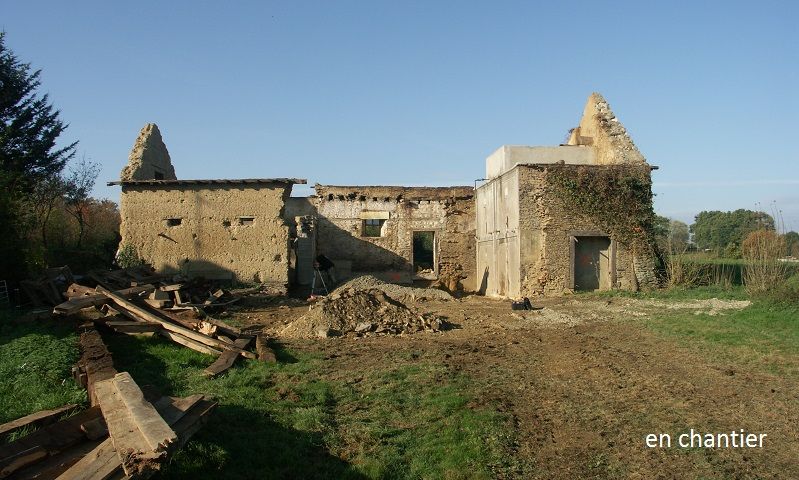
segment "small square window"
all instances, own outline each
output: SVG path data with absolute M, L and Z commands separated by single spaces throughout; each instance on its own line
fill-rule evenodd
M 254 224 L 254 217 L 239 217 L 238 220 L 238 224 L 241 226 L 250 226 Z
M 181 225 L 182 221 L 182 218 L 167 218 L 166 221 L 167 226 L 171 227 L 175 227 Z
M 382 228 L 385 222 L 385 219 L 364 219 L 362 227 L 362 236 L 367 237 L 382 237 Z

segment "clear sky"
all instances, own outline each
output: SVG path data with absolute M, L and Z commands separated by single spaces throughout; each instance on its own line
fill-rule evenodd
M 23 60 L 42 70 L 43 87 L 70 126 L 62 140 L 80 140 L 79 153 L 103 165 L 95 195 L 117 200 L 119 191 L 104 182 L 117 179 L 140 128 L 149 121 L 159 124 L 179 178 L 297 177 L 328 184 L 470 185 L 484 174 L 484 158 L 502 144 L 558 145 L 577 122 L 590 91 L 601 91 L 650 163 L 661 167 L 654 174 L 657 213 L 690 222 L 699 210 L 780 209 L 788 229 L 799 230 L 799 148 L 796 114 L 799 110 L 799 1 L 543 2 L 344 1 L 218 2 L 184 1 L 78 2 L 26 0 L 0 3 L 0 28 L 6 31 L 6 44 Z

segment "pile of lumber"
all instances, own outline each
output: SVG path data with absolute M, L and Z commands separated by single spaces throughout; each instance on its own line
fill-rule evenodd
M 201 394 L 183 398 L 161 396 L 150 389 L 140 388 L 127 372 L 118 373 L 114 368 L 111 356 L 96 330 L 89 326 L 80 338 L 82 355 L 76 368 L 76 375 L 90 392 L 91 407 L 75 414 L 77 405 L 69 405 L 56 409 L 35 413 L 0 426 L 0 438 L 5 439 L 12 434 L 38 429 L 9 443 L 0 445 L 0 478 L 45 479 L 79 479 L 146 478 L 159 471 L 174 452 L 181 448 L 205 422 L 217 403 Z
M 20 282 L 20 287 L 30 302 L 36 307 L 51 306 L 59 303 L 63 300 L 62 293 L 65 287 L 74 283 L 75 280 L 68 266 L 60 267 L 46 269 L 40 277 L 29 280 L 24 280 Z
M 215 285 L 202 281 L 198 281 L 174 284 L 165 282 L 166 278 L 156 275 L 145 267 L 112 272 L 94 273 L 90 275 L 97 283 L 96 288 L 73 283 L 63 292 L 67 300 L 55 306 L 52 313 L 63 316 L 77 315 L 91 308 L 95 314 L 91 316 L 97 325 L 120 333 L 158 335 L 191 349 L 218 357 L 216 361 L 204 371 L 207 376 L 216 376 L 231 368 L 238 357 L 274 361 L 274 354 L 263 337 L 256 341 L 256 337 L 224 322 L 210 317 L 200 307 L 228 305 L 240 298 L 221 288 L 206 289 Z

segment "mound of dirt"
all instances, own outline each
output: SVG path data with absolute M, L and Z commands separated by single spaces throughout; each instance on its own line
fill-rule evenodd
M 410 287 L 388 283 L 370 275 L 364 275 L 355 278 L 339 286 L 335 291 L 341 291 L 352 289 L 357 291 L 373 289 L 380 290 L 393 299 L 403 303 L 410 303 L 418 301 L 433 300 L 452 300 L 453 298 L 448 292 L 433 288 L 420 288 Z
M 309 312 L 288 325 L 280 332 L 280 336 L 299 338 L 321 338 L 351 334 L 362 336 L 407 334 L 422 331 L 439 331 L 443 325 L 443 320 L 434 317 L 419 315 L 403 304 L 389 297 L 381 290 L 373 288 L 361 290 L 354 288 L 347 288 L 343 290 L 339 289 L 310 307 Z

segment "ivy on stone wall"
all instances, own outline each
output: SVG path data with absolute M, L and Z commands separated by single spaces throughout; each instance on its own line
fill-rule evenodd
M 546 181 L 554 193 L 563 203 L 568 212 L 596 224 L 616 239 L 632 248 L 634 252 L 651 252 L 653 248 L 653 238 L 654 214 L 652 202 L 650 169 L 648 165 L 617 165 L 583 166 L 557 164 L 548 166 L 545 170 Z

